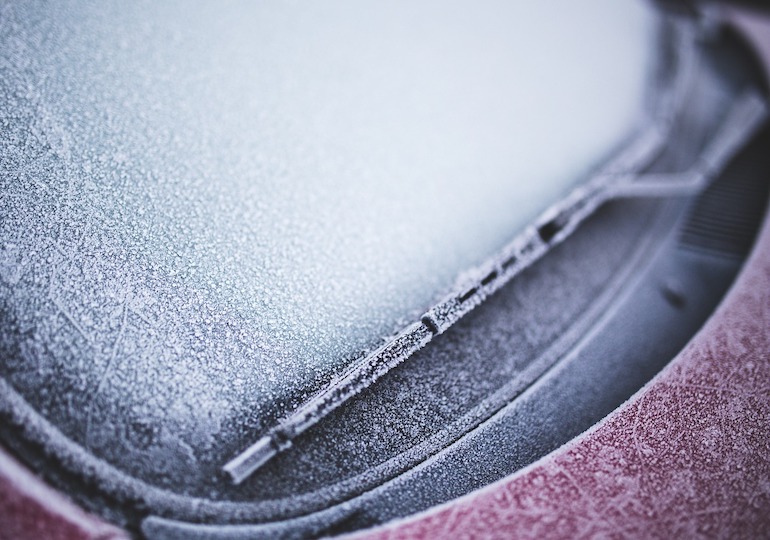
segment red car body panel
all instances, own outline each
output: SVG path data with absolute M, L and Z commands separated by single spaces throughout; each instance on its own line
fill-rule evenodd
M 669 366 L 625 404 L 596 427 L 536 464 L 484 489 L 419 516 L 386 526 L 361 537 L 371 539 L 422 538 L 474 538 L 689 537 L 765 537 L 770 535 L 770 287 L 770 222 L 766 222 L 754 253 L 725 300 L 709 322 Z
M 126 533 L 94 516 L 87 513 L 49 486 L 5 452 L 0 452 L 0 538 L 22 540 L 28 539 L 44 540 L 114 540 L 127 538 Z

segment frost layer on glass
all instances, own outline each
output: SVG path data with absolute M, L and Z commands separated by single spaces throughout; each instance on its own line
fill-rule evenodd
M 361 353 L 412 320 L 450 289 L 458 274 L 490 256 L 575 183 L 630 131 L 639 113 L 650 44 L 651 16 L 641 2 L 361 2 L 352 0 L 309 3 L 193 4 L 189 2 L 5 4 L 0 22 L 1 153 L 0 294 L 19 337 L 20 357 L 2 368 L 28 399 L 52 414 L 66 408 L 65 433 L 107 453 L 120 451 L 111 441 L 111 418 L 126 414 L 154 427 L 152 445 L 179 445 L 180 463 L 214 444 L 223 421 L 260 431 L 308 397 Z M 66 403 L 39 390 L 62 384 L 68 383 Z

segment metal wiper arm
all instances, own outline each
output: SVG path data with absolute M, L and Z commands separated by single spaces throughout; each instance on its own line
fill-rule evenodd
M 241 483 L 274 456 L 292 445 L 292 440 L 405 360 L 451 326 L 466 314 L 565 239 L 584 221 L 606 202 L 616 198 L 685 196 L 701 192 L 721 170 L 735 153 L 756 131 L 767 115 L 767 104 L 757 93 L 749 91 L 738 99 L 710 142 L 687 171 L 673 174 L 641 174 L 620 171 L 640 171 L 660 153 L 669 137 L 672 120 L 670 110 L 661 112 L 660 117 L 645 128 L 613 159 L 591 178 L 549 209 L 490 260 L 470 272 L 460 286 L 385 344 L 353 365 L 324 389 L 222 467 L 236 485 Z M 669 107 L 678 109 L 683 80 L 670 91 Z

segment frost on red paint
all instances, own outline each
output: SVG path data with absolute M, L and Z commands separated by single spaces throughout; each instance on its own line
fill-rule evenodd
M 757 249 L 727 299 L 703 330 L 656 379 L 596 428 L 530 468 L 464 498 L 412 519 L 386 526 L 364 537 L 375 539 L 418 538 L 522 538 L 607 536 L 612 537 L 762 537 L 770 531 L 770 440 L 767 435 L 770 414 L 770 227 L 766 224 Z
M 0 449 L 0 539 L 18 540 L 31 539 L 64 540 L 117 540 L 127 538 L 124 532 L 83 511 L 59 493 L 45 484 L 5 452 Z

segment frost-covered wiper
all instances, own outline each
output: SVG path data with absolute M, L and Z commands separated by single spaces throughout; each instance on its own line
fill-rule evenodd
M 467 273 L 457 288 L 383 346 L 358 361 L 323 390 L 229 462 L 222 468 L 236 484 L 244 480 L 279 452 L 289 448 L 292 440 L 381 377 L 451 326 L 468 312 L 567 237 L 600 206 L 612 199 L 634 197 L 667 197 L 693 195 L 703 190 L 734 154 L 755 132 L 765 119 L 767 112 L 766 102 L 754 91 L 747 91 L 733 105 L 710 142 L 687 171 L 667 174 L 641 172 L 664 148 L 669 137 L 672 117 L 670 108 L 678 109 L 683 87 L 687 85 L 688 69 L 684 70 L 661 99 L 661 104 L 666 106 L 620 153 L 588 181 L 552 207 L 486 263 Z

